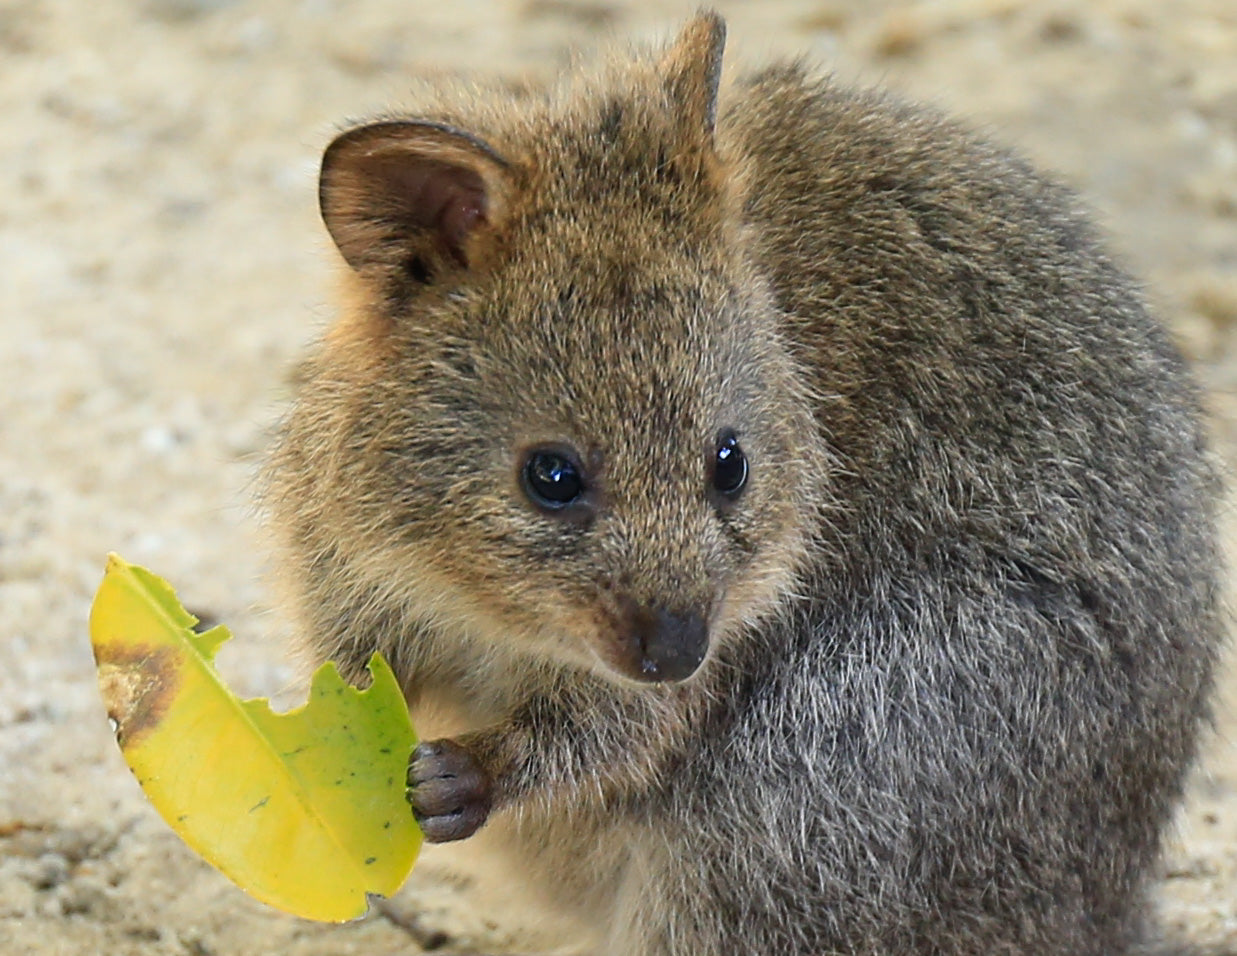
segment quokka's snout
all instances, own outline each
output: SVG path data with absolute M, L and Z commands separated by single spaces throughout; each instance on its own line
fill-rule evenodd
M 677 682 L 692 677 L 703 661 L 709 648 L 709 626 L 705 615 L 697 610 L 668 609 L 625 600 L 620 602 L 620 614 L 618 652 L 614 660 L 620 673 L 632 679 L 643 682 Z

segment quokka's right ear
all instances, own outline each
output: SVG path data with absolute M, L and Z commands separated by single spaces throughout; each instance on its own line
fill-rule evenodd
M 510 164 L 483 140 L 451 126 L 425 121 L 386 121 L 357 128 L 339 135 L 324 152 L 319 183 L 319 204 L 324 223 L 344 259 L 358 273 L 389 281 L 393 278 L 424 284 L 440 281 L 446 273 L 476 268 L 484 259 L 496 227 L 508 204 L 513 189 Z

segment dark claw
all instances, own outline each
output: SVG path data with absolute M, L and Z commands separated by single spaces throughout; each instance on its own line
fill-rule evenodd
M 414 751 L 410 760 L 407 778 L 407 796 L 415 817 L 427 840 L 435 843 L 463 839 L 473 834 L 486 821 L 492 805 L 492 789 L 489 777 L 467 750 L 447 738 L 420 744 Z

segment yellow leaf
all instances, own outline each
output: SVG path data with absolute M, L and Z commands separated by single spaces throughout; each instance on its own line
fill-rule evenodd
M 390 896 L 406 879 L 422 841 L 404 794 L 407 760 L 416 742 L 402 694 L 388 664 L 376 653 L 369 663 L 373 686 L 363 692 L 346 684 L 330 662 L 314 673 L 308 702 L 298 710 L 276 715 L 266 699 L 239 700 L 223 683 L 212 662 L 219 647 L 232 635 L 222 626 L 195 634 L 196 619 L 184 610 L 166 581 L 112 554 L 91 611 L 90 628 L 101 691 L 122 752 L 151 803 L 190 846 L 255 898 L 311 920 L 344 921 L 364 914 L 369 893 Z

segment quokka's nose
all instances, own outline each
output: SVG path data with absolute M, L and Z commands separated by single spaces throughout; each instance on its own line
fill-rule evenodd
M 641 608 L 633 617 L 635 633 L 634 649 L 638 649 L 639 657 L 635 675 L 637 679 L 650 682 L 681 681 L 692 675 L 703 661 L 708 648 L 708 627 L 703 615 L 692 612 L 682 614 L 659 609 Z

